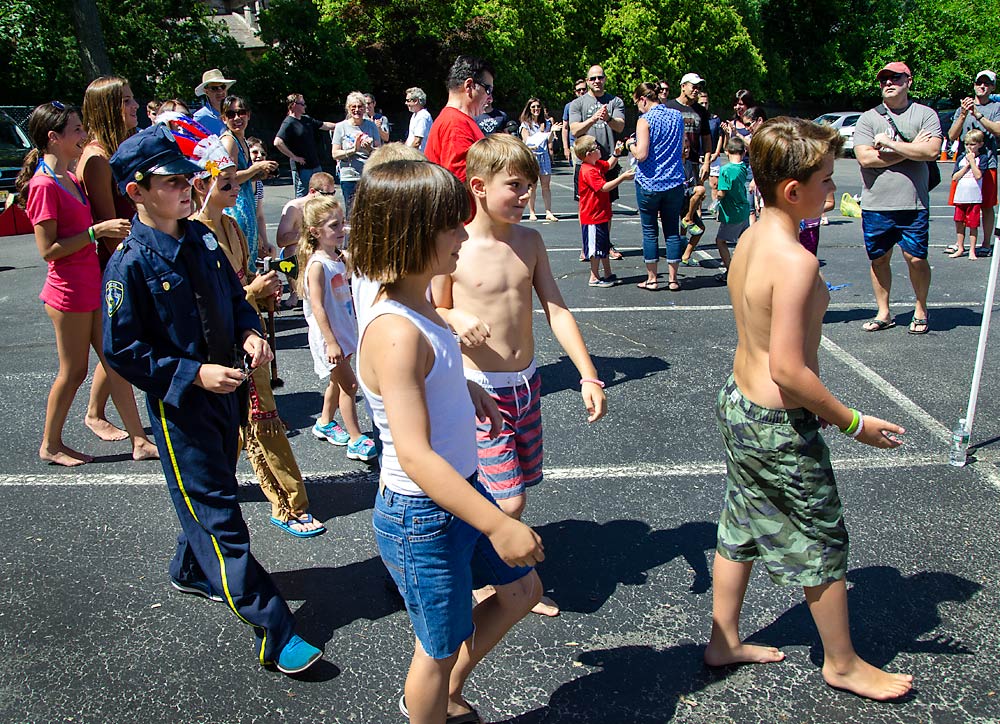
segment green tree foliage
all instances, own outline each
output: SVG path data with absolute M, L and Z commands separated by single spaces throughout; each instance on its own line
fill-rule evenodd
M 696 72 L 706 79 L 714 96 L 729 96 L 741 87 L 759 88 L 766 68 L 763 60 L 737 10 L 726 0 L 707 3 L 702 0 L 622 0 L 607 16 L 603 26 L 606 51 L 605 71 L 621 95 L 630 93 L 638 82 L 665 78 L 674 89 L 678 87 L 680 77 L 687 72 Z
M 283 115 L 285 111 L 284 99 L 290 92 L 302 93 L 306 98 L 312 115 L 323 118 L 340 118 L 343 114 L 343 100 L 352 89 L 369 87 L 363 61 L 354 44 L 349 41 L 340 22 L 321 13 L 317 5 L 306 0 L 273 0 L 260 17 L 261 39 L 268 47 L 260 58 L 253 64 L 246 63 L 243 71 L 249 95 L 257 106 L 273 114 Z
M 264 53 L 250 59 L 211 17 L 209 5 L 199 0 L 130 0 L 126 7 L 114 0 L 95 0 L 114 72 L 128 78 L 139 98 L 179 96 L 189 100 L 203 70 L 216 66 L 240 81 L 237 91 L 248 96 L 269 122 L 283 114 L 283 96 L 294 89 L 305 94 L 315 115 L 339 119 L 345 94 L 352 89 L 372 90 L 389 113 L 401 114 L 404 88 L 417 84 L 427 92 L 434 111 L 445 102 L 444 76 L 456 54 L 473 53 L 490 59 L 497 71 L 497 104 L 509 112 L 519 112 L 528 96 L 539 95 L 555 114 L 570 97 L 571 83 L 595 62 L 605 66 L 611 90 L 626 97 L 638 81 L 664 77 L 675 89 L 683 72 L 694 71 L 706 78 L 717 103 L 742 86 L 775 105 L 817 104 L 862 107 L 878 96 L 874 73 L 888 60 L 906 60 L 915 71 L 915 93 L 925 98 L 957 98 L 969 92 L 972 74 L 996 61 L 990 33 L 1000 25 L 1000 4 L 995 0 L 589 0 L 453 0 L 273 0 L 260 18 Z M 29 104 L 56 97 L 78 102 L 90 79 L 83 68 L 67 0 L 7 0 L 0 9 L 0 47 L 8 60 L 6 84 L 0 89 L 0 102 Z

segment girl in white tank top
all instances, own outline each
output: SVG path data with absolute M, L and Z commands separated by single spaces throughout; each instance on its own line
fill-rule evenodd
M 477 657 L 484 655 L 515 622 L 528 613 L 541 594 L 541 584 L 531 566 L 544 558 L 539 537 L 523 523 L 505 515 L 475 479 L 477 467 L 475 417 L 490 418 L 499 431 L 499 409 L 481 387 L 465 382 L 459 345 L 425 294 L 433 276 L 454 272 L 461 243 L 468 237 L 462 221 L 469 216 L 468 195 L 461 183 L 442 167 L 422 161 L 393 161 L 366 170 L 357 188 L 351 220 L 350 250 L 354 273 L 382 286 L 362 320 L 357 362 L 359 380 L 383 440 L 382 471 L 372 521 L 380 554 L 405 602 L 418 642 L 399 709 L 416 721 L 447 710 L 450 717 L 469 713 L 468 708 L 457 707 L 435 682 L 447 681 L 457 658 L 453 654 L 474 636 L 472 602 L 473 560 L 477 570 L 493 570 L 497 606 L 489 605 L 503 621 L 484 613 L 479 623 L 488 634 L 473 639 Z
M 349 360 L 357 349 L 358 329 L 348 280 L 349 276 L 341 246 L 345 240 L 344 215 L 339 203 L 330 197 L 318 196 L 307 201 L 303 207 L 302 234 L 298 245 L 299 277 L 304 313 L 308 326 L 308 339 L 316 373 L 323 379 L 328 379 L 322 412 L 312 430 L 314 437 L 346 448 L 347 458 L 366 462 L 374 459 L 377 455 L 374 442 L 360 430 L 355 401 L 357 381 Z M 334 415 L 339 407 L 344 424 L 343 428 L 335 422 Z

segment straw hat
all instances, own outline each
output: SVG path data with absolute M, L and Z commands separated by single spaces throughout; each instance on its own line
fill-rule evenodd
M 204 72 L 202 76 L 202 83 L 195 88 L 195 95 L 200 96 L 205 94 L 205 85 L 215 83 L 225 84 L 227 91 L 236 81 L 232 79 L 226 79 L 220 69 L 215 68 Z

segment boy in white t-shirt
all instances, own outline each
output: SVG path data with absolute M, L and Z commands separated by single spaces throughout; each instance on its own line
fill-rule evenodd
M 956 228 L 955 250 L 949 254 L 949 258 L 959 258 L 965 255 L 965 233 L 968 228 L 969 242 L 969 259 L 976 259 L 977 239 L 981 216 L 983 173 L 989 164 L 985 154 L 985 137 L 982 131 L 973 129 L 968 131 L 963 139 L 966 151 L 965 156 L 960 159 L 958 169 L 952 176 L 956 185 L 952 202 L 955 208 L 954 217 Z

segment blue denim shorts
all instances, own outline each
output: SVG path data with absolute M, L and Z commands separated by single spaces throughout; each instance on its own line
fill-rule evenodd
M 870 260 L 875 260 L 885 255 L 897 243 L 905 253 L 919 259 L 926 259 L 928 254 L 929 222 L 929 215 L 926 209 L 907 211 L 870 211 L 862 210 L 862 228 L 866 250 Z
M 451 656 L 474 631 L 472 615 L 472 590 L 487 585 L 505 585 L 518 580 L 532 571 L 530 567 L 510 567 L 501 559 L 486 536 L 439 506 L 431 498 L 402 495 L 385 488 L 377 493 L 373 515 L 373 524 L 380 555 L 404 600 L 416 636 L 425 652 L 432 658 L 441 659 Z M 483 497 L 494 502 L 475 474 L 468 481 Z

